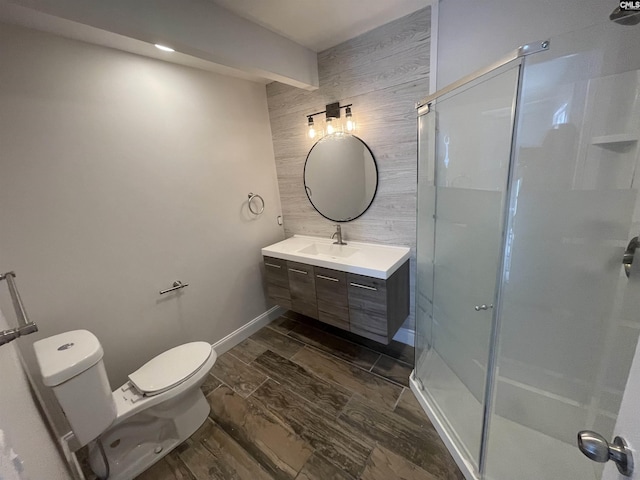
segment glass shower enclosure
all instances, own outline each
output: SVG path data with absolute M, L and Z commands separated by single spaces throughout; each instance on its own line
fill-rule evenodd
M 611 439 L 640 329 L 640 261 L 629 265 L 640 228 L 640 199 L 637 194 L 640 156 L 640 27 L 604 23 L 520 48 L 505 59 L 428 97 L 418 108 L 419 131 L 416 320 L 416 363 L 410 384 L 467 478 L 502 480 L 601 479 L 602 467 L 583 456 L 576 446 L 576 432 L 590 428 Z

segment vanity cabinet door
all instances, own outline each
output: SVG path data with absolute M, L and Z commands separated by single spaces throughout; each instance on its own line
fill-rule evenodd
M 286 262 L 285 260 L 269 257 L 264 257 L 264 261 L 267 284 L 267 293 L 270 299 L 276 304 L 284 308 L 291 309 L 292 306 L 289 285 L 289 281 Z
M 350 323 L 351 332 L 388 345 L 395 334 L 409 314 L 409 261 L 407 261 L 386 280 L 352 274 L 347 274 Z
M 314 271 L 314 267 L 310 265 L 295 262 L 287 261 L 287 267 L 291 300 L 291 309 L 295 311 L 313 318 L 318 319 L 318 312 L 316 294 L 316 285 Z
M 350 330 L 349 319 L 349 309 L 347 289 L 347 273 L 320 267 L 314 267 L 315 274 L 318 314 L 318 319 L 321 321 L 348 331 Z
M 387 344 L 388 340 L 386 289 L 386 284 L 385 280 L 348 273 L 348 296 L 351 332 L 376 341 Z

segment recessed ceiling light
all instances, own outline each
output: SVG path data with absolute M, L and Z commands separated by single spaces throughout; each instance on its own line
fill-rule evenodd
M 163 51 L 168 52 L 172 52 L 176 51 L 174 49 L 163 45 L 157 44 L 155 44 L 155 47 Z

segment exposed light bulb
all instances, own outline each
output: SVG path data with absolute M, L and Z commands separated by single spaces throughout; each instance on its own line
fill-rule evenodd
M 327 124 L 327 133 L 329 134 L 333 134 L 335 130 L 332 124 L 332 119 L 330 118 L 326 120 Z
M 313 139 L 315 137 L 316 133 L 314 127 L 314 123 L 313 118 L 314 117 L 310 116 L 308 118 L 308 128 L 309 126 L 308 135 L 310 139 Z
M 347 131 L 351 132 L 352 131 L 354 130 L 355 126 L 352 116 L 351 108 L 347 106 L 346 111 L 346 120 L 347 118 L 346 125 Z
M 168 52 L 174 52 L 176 51 L 172 48 L 159 44 L 155 44 L 155 47 L 163 51 Z

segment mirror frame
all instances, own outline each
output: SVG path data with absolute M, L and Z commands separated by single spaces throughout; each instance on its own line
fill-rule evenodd
M 361 213 L 347 220 L 338 220 L 331 218 L 324 214 L 316 207 L 311 199 L 306 182 L 306 171 L 309 158 L 316 146 L 322 141 L 328 137 L 324 136 L 314 143 L 306 157 L 303 172 L 303 184 L 306 196 L 314 209 L 323 217 L 333 222 L 346 223 L 354 220 L 365 214 L 371 206 L 376 196 L 379 183 L 379 172 L 376 159 L 370 147 L 359 137 L 349 133 L 343 135 L 349 135 L 361 142 L 368 151 L 371 156 L 376 174 L 376 181 L 374 191 L 371 200 L 363 210 Z M 335 133 L 331 135 L 336 135 Z

